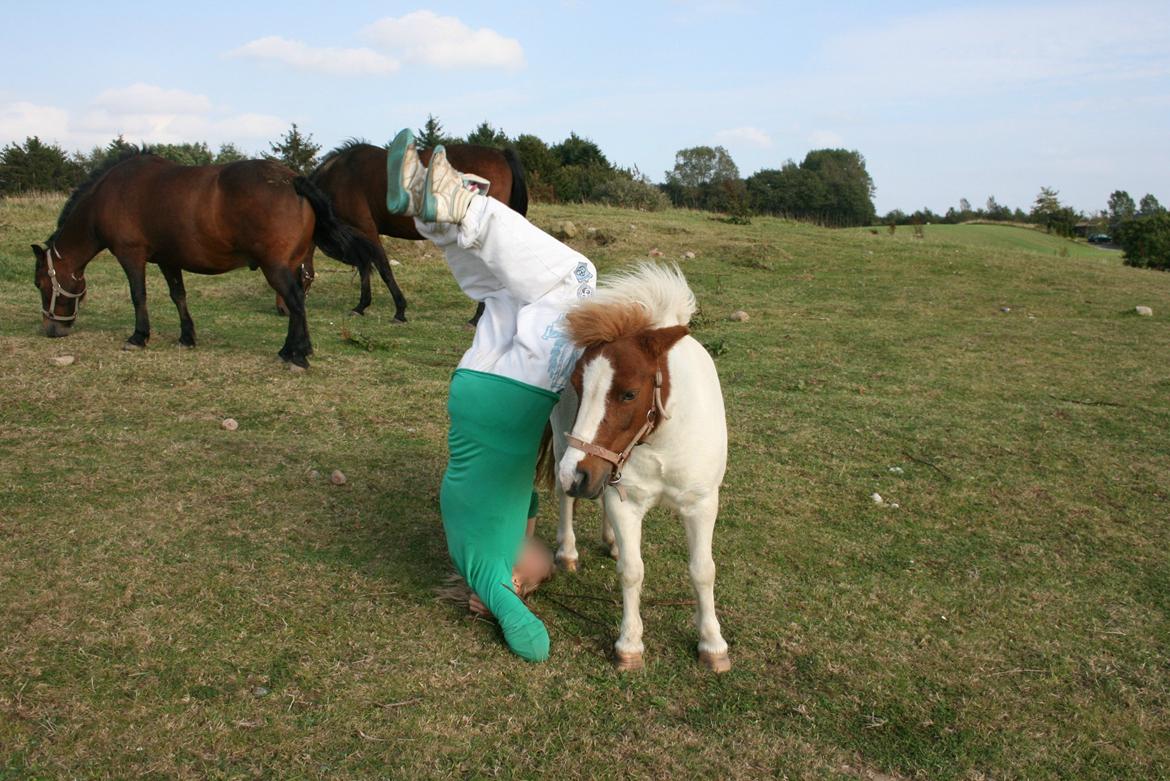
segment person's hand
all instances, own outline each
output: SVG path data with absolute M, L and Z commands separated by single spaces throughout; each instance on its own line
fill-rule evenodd
M 477 595 L 474 592 L 470 594 L 468 602 L 468 607 L 471 613 L 483 617 L 491 617 L 491 613 Z

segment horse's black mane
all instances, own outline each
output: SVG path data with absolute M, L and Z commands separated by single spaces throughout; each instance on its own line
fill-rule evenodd
M 347 139 L 324 155 L 317 166 L 317 171 L 333 159 L 342 153 L 359 146 L 371 144 L 367 139 L 356 137 L 352 137 Z
M 115 166 L 132 157 L 153 154 L 153 149 L 147 145 L 139 146 L 131 146 L 109 156 L 91 172 L 87 178 L 70 194 L 58 218 L 56 227 L 49 239 L 49 244 L 53 244 L 57 239 L 67 220 L 81 198 L 93 189 L 97 182 Z

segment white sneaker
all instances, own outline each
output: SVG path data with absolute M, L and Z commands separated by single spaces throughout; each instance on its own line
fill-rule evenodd
M 417 215 L 423 223 L 446 223 L 457 224 L 461 222 L 476 195 L 487 193 L 490 182 L 482 177 L 457 171 L 447 160 L 445 148 L 441 144 L 435 148 L 427 171 L 421 197 L 421 210 Z
M 388 211 L 392 214 L 411 216 L 417 215 L 420 209 L 426 176 L 426 171 L 419 158 L 413 132 L 409 129 L 403 129 L 396 136 L 387 150 L 387 188 L 386 203 Z

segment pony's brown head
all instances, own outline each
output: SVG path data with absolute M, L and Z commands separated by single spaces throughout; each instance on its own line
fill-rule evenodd
M 76 319 L 87 289 L 84 273 L 76 274 L 74 264 L 64 259 L 51 241 L 47 248 L 33 244 L 32 248 L 35 258 L 34 283 L 41 295 L 42 326 L 46 337 L 67 337 Z
M 623 467 L 633 448 L 652 431 L 665 413 L 664 406 L 670 391 L 670 379 L 665 357 L 672 346 L 689 332 L 684 325 L 654 328 L 645 307 L 635 303 L 618 306 L 584 304 L 568 314 L 569 332 L 577 343 L 585 348 L 570 379 L 579 399 L 577 418 L 569 438 L 569 448 L 559 467 L 559 480 L 570 497 L 597 498 L 608 484 L 617 484 Z

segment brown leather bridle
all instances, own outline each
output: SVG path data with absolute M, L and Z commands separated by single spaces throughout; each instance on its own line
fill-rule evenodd
M 621 484 L 623 468 L 635 447 L 644 443 L 646 437 L 654 431 L 660 419 L 667 420 L 671 417 L 666 413 L 662 399 L 663 374 L 659 368 L 655 373 L 655 382 L 653 404 L 647 413 L 645 422 L 621 452 L 617 452 L 583 439 L 569 432 L 565 434 L 567 442 L 572 446 L 587 453 L 598 457 L 612 464 L 611 473 L 606 484 L 615 488 L 621 500 L 625 502 L 626 496 L 625 487 Z

